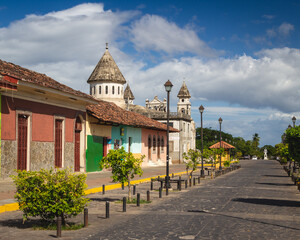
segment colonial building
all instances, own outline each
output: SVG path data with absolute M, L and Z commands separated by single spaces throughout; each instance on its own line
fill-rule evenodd
M 131 152 L 137 157 L 145 156 L 142 166 L 161 165 L 165 165 L 166 161 L 166 125 L 154 120 L 133 112 L 125 110 L 117 106 L 116 104 L 99 100 L 99 104 L 87 106 L 87 111 L 88 115 L 87 120 L 87 149 L 86 153 L 87 161 L 87 171 L 99 171 L 99 163 L 104 155 L 105 156 L 110 149 L 117 149 L 123 146 L 126 151 Z M 175 128 L 170 128 L 170 132 L 177 132 Z
M 170 149 L 170 157 L 173 163 L 176 162 L 183 162 L 182 154 L 190 149 L 195 149 L 196 133 L 195 124 L 191 116 L 191 104 L 189 100 L 191 97 L 185 82 L 184 81 L 178 94 L 177 112 L 170 112 L 170 126 L 180 130 L 179 132 L 170 133 L 169 147 Z M 144 108 L 140 106 L 132 105 L 130 107 L 131 110 L 139 113 L 166 124 L 167 122 L 166 104 L 167 103 L 165 98 L 162 102 L 156 95 L 152 101 L 146 100 L 146 107 Z
M 124 85 L 126 81 L 124 77 L 118 67 L 108 50 L 108 44 L 106 44 L 106 50 L 87 81 L 90 85 L 90 94 L 94 97 L 98 99 L 107 101 L 112 102 L 125 109 L 124 92 Z
M 146 100 L 146 107 L 133 104 L 134 96 L 128 84 L 124 93 L 123 90 L 123 86 L 126 82 L 126 81 L 108 50 L 108 46 L 106 44 L 106 51 L 96 66 L 88 81 L 91 91 L 91 95 L 97 98 L 97 99 L 112 102 L 124 109 L 126 109 L 143 115 L 166 124 L 167 119 L 166 110 L 166 106 L 167 102 L 165 98 L 162 102 L 156 95 L 152 101 Z M 191 104 L 189 100 L 191 97 L 186 85 L 184 81 L 183 84 L 178 94 L 177 112 L 170 112 L 170 125 L 176 129 L 180 129 L 180 132 L 174 132 L 170 134 L 170 158 L 173 162 L 182 162 L 183 160 L 182 154 L 190 149 L 195 149 L 196 134 L 194 121 L 191 117 Z
M 75 90 L 60 83 L 43 74 L 38 73 L 4 61 L 0 61 L 0 80 L 1 102 L 1 156 L 0 163 L 1 178 L 5 178 L 13 174 L 15 169 L 22 170 L 34 170 L 47 169 L 56 167 L 63 168 L 69 167 L 76 171 L 85 171 L 85 136 L 86 106 L 98 103 L 95 99 L 89 95 Z

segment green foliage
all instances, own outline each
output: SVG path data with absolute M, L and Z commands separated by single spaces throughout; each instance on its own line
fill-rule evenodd
M 290 154 L 290 155 L 294 160 L 300 164 L 300 126 L 297 126 L 286 130 L 286 141 L 288 145 L 288 150 Z
M 288 145 L 287 143 L 280 143 L 275 145 L 276 153 L 277 156 L 280 156 L 280 160 L 282 163 L 286 163 L 291 157 L 290 156 Z
M 183 155 L 184 160 L 185 158 L 186 166 L 187 173 L 190 168 L 191 170 L 190 175 L 191 177 L 193 173 L 197 168 L 197 166 L 200 162 L 201 153 L 200 151 L 196 149 L 196 150 L 190 149 L 187 153 L 185 152 L 184 151 Z
M 230 165 L 231 161 L 229 160 L 227 160 L 223 162 L 224 166 L 226 167 L 230 167 Z
M 135 174 L 141 176 L 143 173 L 141 166 L 142 161 L 145 156 L 144 155 L 140 158 L 135 158 L 131 152 L 126 152 L 122 146 L 122 148 L 114 150 L 109 150 L 109 153 L 104 157 L 100 163 L 100 168 L 111 168 L 112 170 L 112 177 L 114 182 L 127 183 L 128 183 L 128 197 L 130 201 L 131 199 L 131 193 L 130 189 L 131 185 L 130 184 L 130 180 L 134 178 Z
M 85 206 L 89 200 L 87 198 L 83 198 L 86 186 L 85 182 L 86 178 L 86 174 L 71 173 L 68 169 L 61 170 L 57 169 L 45 170 L 43 169 L 39 171 L 18 171 L 16 176 L 10 176 L 12 177 L 17 189 L 15 197 L 18 201 L 20 210 L 23 211 L 23 216 L 24 222 L 30 216 L 34 217 L 38 216 L 47 221 L 54 220 L 55 217 L 62 216 L 64 223 L 64 219 L 71 216 L 75 216 L 82 212 Z

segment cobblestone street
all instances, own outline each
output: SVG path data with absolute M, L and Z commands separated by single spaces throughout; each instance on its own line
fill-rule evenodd
M 139 207 L 135 206 L 127 206 L 127 213 L 122 213 L 122 204 L 114 201 L 126 196 L 127 190 L 116 190 L 104 195 L 99 193 L 88 196 L 93 200 L 89 207 L 89 228 L 73 231 L 62 231 L 62 239 L 191 239 L 300 239 L 300 195 L 298 190 L 283 170 L 281 165 L 275 161 L 241 161 L 242 168 L 226 174 L 212 180 L 207 178 L 195 186 L 180 191 L 171 191 L 168 197 L 163 192 L 163 199 L 158 199 L 158 191 L 154 190 L 151 193 L 152 204 L 143 204 Z M 20 211 L 0 214 L 0 239 L 54 239 L 56 231 L 48 231 L 32 230 L 25 226 L 21 227 L 17 225 L 21 217 Z M 137 186 L 137 192 L 141 192 L 141 198 L 146 199 L 146 192 L 150 186 L 149 182 Z M 111 215 L 109 219 L 105 219 L 105 200 L 111 201 Z M 77 217 L 75 221 L 83 221 L 82 215 Z M 153 188 L 158 189 L 157 182 Z

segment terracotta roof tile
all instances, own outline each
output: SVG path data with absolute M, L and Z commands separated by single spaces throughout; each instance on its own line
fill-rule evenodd
M 39 73 L 19 66 L 12 63 L 7 62 L 0 60 L 0 75 L 12 77 L 17 79 L 20 81 L 26 82 L 53 89 L 81 97 L 87 98 L 91 100 L 96 100 L 91 96 L 89 95 L 79 91 L 73 89 L 65 85 L 58 82 L 44 74 Z
M 130 126 L 146 128 L 166 131 L 168 127 L 164 124 L 152 119 L 134 112 L 128 111 L 121 108 L 116 105 L 116 104 L 104 101 L 99 100 L 99 104 L 95 105 L 89 105 L 87 108 L 87 113 L 104 123 L 117 124 L 121 124 Z M 169 127 L 170 132 L 180 132 L 176 128 Z
M 225 149 L 230 149 L 235 148 L 235 147 L 229 144 L 224 141 L 221 141 L 221 147 Z M 215 144 L 214 144 L 208 148 L 220 148 L 220 142 L 219 142 Z

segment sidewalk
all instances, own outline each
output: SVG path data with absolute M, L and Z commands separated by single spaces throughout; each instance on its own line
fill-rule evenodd
M 102 185 L 110 186 L 112 187 L 106 187 L 106 191 L 109 190 L 122 187 L 117 183 L 113 183 L 111 177 L 112 175 L 110 171 L 104 171 L 99 172 L 87 173 L 87 178 L 86 182 L 88 186 L 86 193 L 89 194 L 98 192 L 102 191 Z M 11 179 L 10 179 L 0 181 L 0 212 L 11 211 L 17 210 L 17 206 L 14 197 L 16 189 L 14 184 Z M 147 181 L 150 179 L 148 178 L 164 175 L 166 174 L 166 166 L 153 166 L 149 167 L 143 167 L 143 175 L 140 177 L 138 176 L 133 179 L 135 180 L 140 180 Z M 186 169 L 184 164 L 174 164 L 169 166 L 169 174 L 172 175 L 171 173 L 184 174 Z

